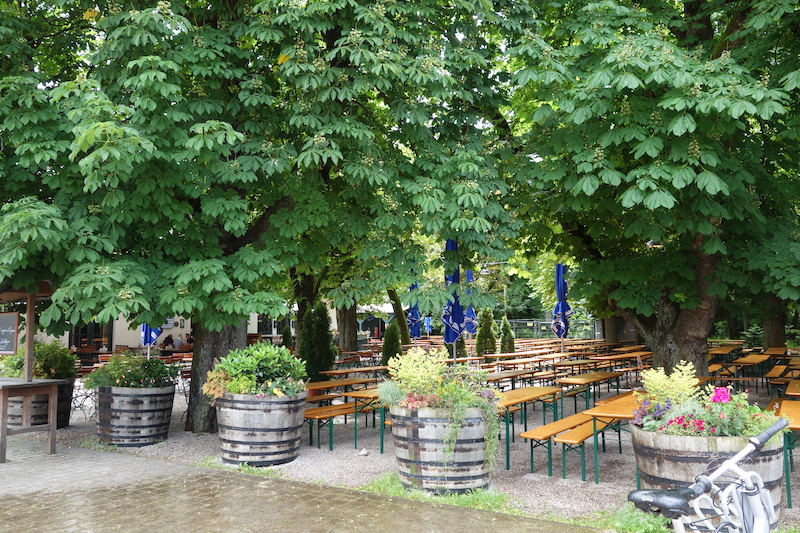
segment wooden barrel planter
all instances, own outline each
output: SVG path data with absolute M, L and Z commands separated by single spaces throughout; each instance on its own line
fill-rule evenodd
M 306 392 L 295 397 L 283 396 L 261 396 L 238 394 L 225 394 L 216 400 L 218 430 L 221 443 L 222 461 L 227 464 L 259 466 L 269 466 L 287 463 L 297 458 L 299 454 L 304 423 L 304 412 L 306 405 Z
M 701 474 L 712 460 L 720 458 L 724 460 L 733 456 L 748 444 L 749 437 L 679 436 L 647 431 L 631 425 L 632 441 L 641 488 L 670 488 L 687 487 L 693 483 L 697 475 Z M 761 451 L 756 452 L 739 465 L 747 471 L 754 471 L 760 475 L 771 496 L 777 517 L 781 505 L 784 468 L 783 461 L 783 438 L 773 438 Z M 718 480 L 717 485 L 724 486 L 723 480 Z
M 400 481 L 407 488 L 413 488 L 435 493 L 461 493 L 489 487 L 490 481 L 489 459 L 486 453 L 486 440 L 487 422 L 482 410 L 475 408 L 468 409 L 465 424 L 458 433 L 453 451 L 448 454 L 446 440 L 452 423 L 451 410 L 444 408 L 432 408 L 410 409 L 392 406 L 390 410 L 395 451 Z
M 72 408 L 72 400 L 74 388 L 75 378 L 67 378 L 68 383 L 58 385 L 57 415 L 57 428 L 60 429 L 69 426 L 69 422 Z M 48 399 L 47 395 L 36 395 L 31 397 L 31 425 L 42 425 L 47 423 L 48 405 Z M 8 408 L 7 423 L 9 427 L 17 427 L 21 426 L 22 414 L 22 398 L 10 398 L 8 402 Z
M 170 424 L 174 398 L 175 385 L 164 387 L 154 388 L 98 387 L 96 395 L 97 407 L 97 433 L 101 443 L 123 447 L 138 447 L 154 444 L 167 438 Z

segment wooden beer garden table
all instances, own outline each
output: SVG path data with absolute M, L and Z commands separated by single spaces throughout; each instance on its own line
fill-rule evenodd
M 310 391 L 328 390 L 341 387 L 346 391 L 354 386 L 374 383 L 378 380 L 374 378 L 348 378 L 344 379 L 338 379 L 306 383 L 306 389 Z
M 354 448 L 358 449 L 358 415 L 359 413 L 379 404 L 379 394 L 377 388 L 371 388 L 345 392 L 342 395 L 353 399 L 354 409 L 354 426 L 353 430 L 354 438 Z M 379 406 L 380 418 L 380 453 L 383 453 L 383 438 L 385 414 L 383 406 Z
M 638 406 L 638 402 L 635 394 L 629 394 L 618 399 L 610 401 L 604 404 L 582 411 L 593 418 L 593 453 L 595 484 L 599 484 L 598 447 L 598 441 L 597 420 L 601 418 L 609 418 L 619 420 L 630 420 L 634 418 L 633 412 Z
M 542 387 L 538 386 L 529 386 L 501 393 L 503 398 L 497 404 L 499 408 L 504 410 L 505 420 L 506 470 L 510 470 L 510 417 L 512 416 L 510 412 L 510 407 L 522 404 L 523 410 L 524 429 L 527 430 L 527 413 L 526 404 L 530 402 L 542 401 L 546 398 L 553 397 L 562 391 L 561 387 L 547 386 Z M 552 403 L 554 407 L 554 420 L 558 418 L 555 397 Z
M 535 371 L 532 369 L 526 369 L 522 370 L 511 370 L 487 373 L 486 381 L 490 383 L 498 383 L 509 378 L 512 390 L 516 388 L 516 379 L 532 375 Z
M 789 421 L 788 429 L 791 430 L 784 434 L 784 478 L 786 482 L 787 507 L 791 509 L 792 505 L 790 480 L 792 452 L 800 446 L 800 435 L 797 434 L 800 432 L 800 401 L 796 400 L 783 400 L 777 413 L 781 416 L 785 416 Z
M 7 445 L 7 436 L 36 431 L 47 431 L 48 454 L 54 454 L 56 443 L 58 385 L 67 383 L 67 380 L 55 379 L 35 379 L 31 381 L 26 381 L 22 378 L 0 378 L 0 463 L 4 463 L 6 459 Z M 31 425 L 31 406 L 32 396 L 41 394 L 48 395 L 48 409 L 47 424 Z M 22 397 L 23 405 L 21 424 L 20 428 L 8 428 L 8 403 L 10 397 Z
M 352 368 L 343 368 L 324 371 L 320 371 L 321 374 L 336 377 L 346 376 L 350 374 L 368 374 L 373 376 L 371 377 L 379 377 L 381 373 L 388 370 L 388 366 L 379 366 L 356 367 Z
M 549 363 L 549 366 L 556 368 L 568 368 L 575 369 L 574 372 L 580 373 L 582 369 L 589 371 L 593 367 L 595 367 L 599 364 L 598 361 L 591 359 L 578 359 L 576 360 L 569 360 L 554 362 Z
M 569 386 L 573 389 L 579 389 L 586 386 L 585 396 L 586 400 L 586 408 L 590 408 L 591 389 L 595 386 L 599 386 L 600 382 L 616 379 L 616 389 L 619 394 L 619 377 L 624 374 L 621 372 L 616 372 L 594 371 L 556 379 L 556 383 Z M 565 394 L 562 394 L 561 399 L 562 411 L 563 413 L 563 401 Z
M 646 348 L 646 346 L 642 344 L 638 344 L 640 345 L 635 345 L 625 346 L 613 349 L 612 351 L 618 353 L 624 353 L 629 352 L 640 351 Z
M 645 358 L 652 356 L 652 352 L 648 351 L 635 351 L 631 352 L 626 352 L 592 356 L 591 359 L 599 361 L 618 362 L 631 362 L 640 357 Z
M 785 393 L 787 397 L 793 398 L 800 399 L 800 380 L 791 380 L 788 384 Z

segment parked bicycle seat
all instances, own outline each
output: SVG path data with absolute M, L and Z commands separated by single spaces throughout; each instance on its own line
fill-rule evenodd
M 692 511 L 689 502 L 697 496 L 692 489 L 685 488 L 667 490 L 659 489 L 649 489 L 635 490 L 629 493 L 628 500 L 634 503 L 637 508 L 645 512 L 660 513 L 669 519 L 673 519 L 682 516 L 690 515 Z

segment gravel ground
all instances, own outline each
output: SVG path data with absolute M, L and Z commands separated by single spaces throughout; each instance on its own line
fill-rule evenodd
M 591 445 L 586 450 L 586 483 L 580 480 L 580 455 L 573 453 L 567 457 L 567 479 L 561 479 L 561 448 L 554 444 L 553 477 L 547 477 L 545 449 L 536 449 L 536 473 L 530 473 L 529 446 L 518 439 L 511 444 L 511 469 L 505 471 L 505 450 L 502 442 L 497 465 L 492 476 L 492 489 L 508 494 L 519 509 L 534 517 L 554 520 L 584 518 L 598 512 L 615 510 L 626 504 L 626 494 L 635 488 L 635 464 L 628 434 L 623 432 L 621 455 L 615 438 L 609 439 L 606 452 L 600 454 L 600 484 L 594 484 Z M 391 434 L 386 434 L 385 453 L 379 454 L 378 430 L 364 426 L 361 416 L 359 430 L 359 448 L 354 449 L 351 419 L 347 424 L 337 424 L 334 429 L 334 451 L 328 451 L 327 430 L 323 428 L 321 448 L 309 445 L 307 424 L 303 434 L 303 445 L 299 457 L 293 462 L 272 469 L 288 479 L 353 488 L 358 488 L 395 469 Z M 186 405 L 182 395 L 177 393 L 169 437 L 165 442 L 139 448 L 118 448 L 116 452 L 190 464 L 221 464 L 218 435 L 197 435 L 183 430 Z M 89 419 L 80 411 L 75 411 L 68 428 L 58 430 L 58 444 L 74 446 L 97 444 L 94 419 Z M 785 525 L 800 525 L 800 509 L 786 509 L 785 497 L 780 522 Z M 538 410 L 529 413 L 529 428 L 542 423 L 542 412 Z M 800 488 L 800 468 L 792 474 L 792 486 Z M 763 396 L 751 398 L 763 406 L 769 399 Z M 573 411 L 572 401 L 567 401 L 568 415 Z M 43 434 L 32 434 L 29 438 L 43 438 Z M 517 433 L 523 431 L 518 421 L 516 428 Z

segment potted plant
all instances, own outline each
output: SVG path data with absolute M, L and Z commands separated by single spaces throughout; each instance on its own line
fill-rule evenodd
M 473 370 L 465 365 L 448 366 L 449 356 L 444 348 L 427 353 L 420 348 L 412 348 L 408 353 L 388 360 L 390 379 L 379 386 L 379 395 L 382 405 L 389 407 L 400 480 L 404 486 L 439 493 L 457 493 L 488 487 L 497 449 L 500 424 L 496 408 L 499 392 L 485 386 L 486 372 Z
M 777 418 L 775 414 L 749 402 L 746 392 L 734 392 L 728 387 L 699 387 L 694 365 L 682 360 L 668 376 L 662 367 L 642 371 L 643 392 L 637 393 L 639 405 L 631 425 L 633 447 L 642 488 L 673 488 L 689 486 L 711 460 L 731 458 L 746 445 L 749 437 L 757 435 L 773 424 Z M 783 439 L 776 436 L 761 450 L 742 463 L 744 469 L 758 472 L 771 494 L 777 514 L 781 503 L 781 487 L 783 479 Z
M 71 412 L 74 385 L 77 373 L 75 355 L 58 339 L 51 342 L 36 342 L 34 346 L 34 363 L 32 371 L 34 379 L 66 379 L 66 383 L 58 385 L 57 428 L 63 428 L 68 426 Z M 16 355 L 10 355 L 3 358 L 0 364 L 0 375 L 11 377 L 22 377 L 24 362 L 24 348 Z M 48 400 L 46 395 L 37 395 L 32 397 L 32 425 L 38 425 L 47 423 L 47 410 Z M 16 426 L 21 424 L 22 408 L 22 400 L 13 397 L 9 402 L 9 425 Z
M 287 463 L 296 459 L 299 454 L 303 426 L 306 394 L 305 384 L 306 372 L 305 362 L 291 354 L 287 348 L 266 343 L 258 343 L 239 350 L 233 350 L 219 360 L 208 374 L 202 391 L 213 398 L 216 408 L 223 463 L 232 464 L 249 464 L 253 466 L 268 466 Z
M 85 388 L 96 389 L 97 431 L 101 443 L 125 447 L 135 447 L 153 444 L 168 437 L 177 378 L 180 367 L 164 362 L 159 358 L 140 355 L 128 351 L 112 355 L 107 363 L 91 372 L 85 379 Z

